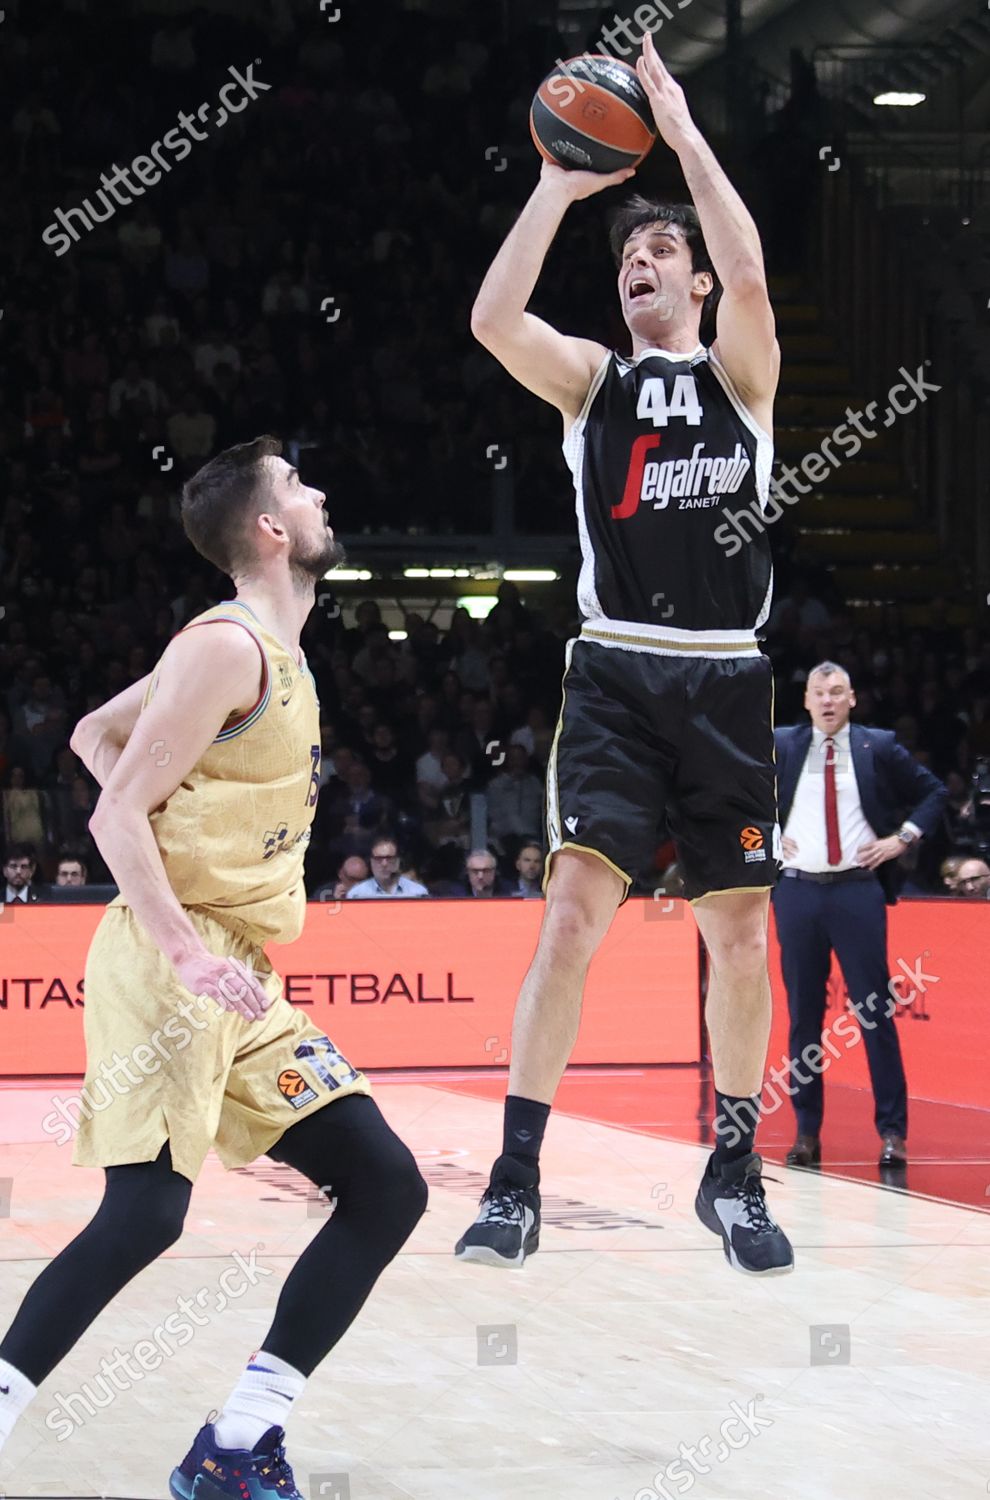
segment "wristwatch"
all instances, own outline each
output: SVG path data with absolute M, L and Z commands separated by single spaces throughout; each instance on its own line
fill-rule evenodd
M 919 837 L 918 833 L 913 829 L 904 824 L 897 832 L 897 838 L 908 846 L 917 841 Z

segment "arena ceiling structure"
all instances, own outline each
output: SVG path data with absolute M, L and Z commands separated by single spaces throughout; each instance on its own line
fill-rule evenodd
M 820 0 L 686 0 L 669 0 L 674 19 L 664 20 L 654 34 L 666 63 L 677 76 L 691 77 L 697 100 L 704 104 L 706 92 L 722 90 L 729 32 L 737 23 L 747 65 L 782 90 L 788 86 L 792 49 L 807 57 L 874 59 L 892 77 L 891 87 L 949 91 L 960 110 L 952 125 L 981 131 L 990 117 L 990 11 L 975 0 L 948 6 L 941 0 L 848 0 L 826 5 Z M 633 15 L 636 9 L 565 0 L 559 11 L 560 30 L 578 51 L 614 15 Z M 848 82 L 848 68 L 841 72 L 842 82 Z

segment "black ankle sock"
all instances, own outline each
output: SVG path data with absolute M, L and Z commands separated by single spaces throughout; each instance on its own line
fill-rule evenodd
M 755 1143 L 755 1134 L 760 1112 L 759 1095 L 747 1096 L 734 1096 L 722 1094 L 716 1087 L 714 1128 L 715 1136 L 714 1165 L 718 1166 L 741 1159 L 754 1151 Z
M 540 1102 L 509 1094 L 505 1101 L 503 1140 L 503 1154 L 529 1167 L 537 1167 L 550 1106 Z

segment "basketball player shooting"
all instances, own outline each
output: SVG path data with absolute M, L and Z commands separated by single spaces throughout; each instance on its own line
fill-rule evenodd
M 195 1179 L 211 1145 L 229 1170 L 267 1153 L 333 1193 L 337 1205 L 284 1282 L 272 1325 L 215 1422 L 207 1421 L 170 1479 L 170 1495 L 302 1500 L 284 1453 L 284 1425 L 309 1376 L 352 1323 L 381 1272 L 406 1240 L 425 1209 L 426 1187 L 410 1152 L 385 1123 L 364 1079 L 320 1030 L 287 1002 L 262 946 L 297 939 L 307 913 L 302 866 L 320 785 L 319 704 L 299 641 L 317 582 L 342 555 L 324 512 L 325 494 L 304 484 L 270 437 L 221 452 L 188 481 L 183 492 L 183 527 L 198 552 L 232 577 L 237 597 L 200 614 L 171 640 L 153 673 L 80 722 L 71 743 L 103 788 L 89 827 L 120 889 L 95 932 L 85 972 L 86 1102 L 74 1162 L 105 1168 L 105 1193 L 95 1217 L 34 1281 L 0 1347 L 0 1447 L 39 1386 L 120 1290 L 179 1238 Z
M 564 335 L 525 310 L 567 206 L 630 177 L 629 167 L 606 176 L 544 163 L 539 182 L 485 277 L 471 316 L 473 333 L 528 390 L 557 407 L 563 419 L 565 456 L 574 480 L 582 565 L 578 583 L 581 635 L 568 645 L 561 711 L 547 776 L 548 864 L 545 912 L 536 953 L 517 1000 L 503 1142 L 477 1217 L 455 1249 L 461 1259 L 517 1268 L 539 1246 L 539 1152 L 551 1104 L 576 1039 L 587 968 L 636 872 L 651 864 L 660 817 L 668 821 L 711 969 L 706 1008 L 715 1083 L 714 1145 L 696 1199 L 696 1213 L 721 1240 L 731 1266 L 751 1274 L 785 1273 L 793 1267 L 793 1249 L 768 1209 L 754 1142 L 771 1015 L 766 949 L 769 891 L 776 877 L 779 839 L 773 761 L 771 668 L 755 640 L 771 604 L 771 562 L 766 533 L 731 557 L 713 536 L 723 501 L 766 504 L 772 459 L 771 424 L 780 360 L 757 228 L 689 115 L 684 96 L 647 38 L 637 68 L 661 137 L 677 155 L 695 205 L 667 205 L 634 198 L 621 210 L 612 230 L 619 296 L 633 351 L 624 357 L 591 340 Z M 708 350 L 700 341 L 701 316 L 717 301 L 717 338 Z

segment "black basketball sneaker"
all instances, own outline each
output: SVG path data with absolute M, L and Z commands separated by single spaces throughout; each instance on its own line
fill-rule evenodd
M 480 1214 L 455 1247 L 455 1254 L 459 1259 L 507 1268 L 521 1268 L 527 1256 L 539 1248 L 540 1214 L 539 1173 L 506 1156 L 501 1156 L 494 1164 L 488 1186 L 482 1196 Z
M 704 1225 L 722 1238 L 725 1256 L 734 1268 L 750 1275 L 781 1275 L 793 1270 L 794 1258 L 792 1246 L 767 1209 L 761 1173 L 762 1160 L 755 1152 L 740 1159 L 715 1168 L 713 1154 L 709 1159 L 696 1199 L 696 1212 Z

